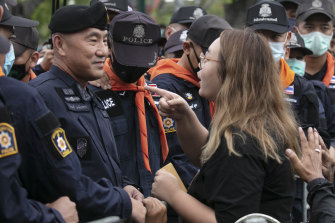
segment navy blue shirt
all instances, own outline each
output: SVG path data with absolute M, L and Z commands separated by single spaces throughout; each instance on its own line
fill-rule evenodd
M 160 139 L 159 128 L 158 123 L 153 110 L 149 104 L 148 100 L 144 99 L 145 106 L 148 146 L 149 161 L 152 174 L 144 166 L 143 156 L 140 139 L 140 132 L 137 108 L 135 102 L 135 97 L 136 93 L 133 91 L 121 91 L 102 90 L 94 87 L 90 87 L 101 100 L 105 106 L 110 117 L 117 146 L 120 159 L 120 163 L 123 174 L 131 180 L 142 189 L 145 197 L 150 196 L 153 181 L 156 171 L 160 169 L 163 164 Z
M 51 70 L 41 75 L 29 83 L 36 88 L 44 100 L 49 109 L 54 113 L 67 134 L 67 142 L 74 152 L 61 160 L 72 159 L 61 165 L 61 170 L 57 169 L 51 178 L 57 181 L 57 192 L 61 189 L 76 202 L 81 220 L 87 220 L 105 216 L 115 215 L 124 218 L 130 217 L 131 213 L 131 204 L 130 197 L 121 187 L 125 186 L 120 168 L 112 129 L 110 125 L 109 118 L 100 101 L 87 90 L 85 90 L 70 76 L 57 67 L 52 66 Z M 57 172 L 68 172 L 68 179 Z M 54 159 L 48 162 L 54 165 L 58 164 Z M 52 190 L 52 185 L 48 185 L 45 190 Z M 36 197 L 40 194 L 36 192 Z

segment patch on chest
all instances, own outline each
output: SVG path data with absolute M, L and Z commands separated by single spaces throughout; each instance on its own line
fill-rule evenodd
M 112 91 L 108 90 L 103 90 L 105 91 L 100 91 L 95 93 L 96 95 L 100 100 L 104 108 L 107 112 L 110 117 L 113 117 L 121 115 L 123 113 L 121 101 Z
M 164 117 L 162 121 L 163 121 L 163 125 L 165 132 L 165 133 L 169 133 L 176 132 L 175 123 L 175 122 L 172 118 L 166 117 Z
M 294 95 L 294 85 L 292 85 L 288 86 L 285 90 L 284 88 L 284 93 L 288 95 Z

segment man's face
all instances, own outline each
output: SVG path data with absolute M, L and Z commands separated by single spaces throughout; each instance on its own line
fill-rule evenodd
M 73 75 L 80 81 L 84 82 L 98 79 L 103 76 L 103 70 L 104 62 L 108 54 L 107 41 L 107 31 L 94 28 L 89 28 L 82 31 L 72 34 L 62 35 L 64 40 L 64 48 L 63 46 L 64 53 L 63 62 L 67 64 Z
M 326 35 L 332 35 L 333 33 L 333 24 L 329 17 L 323 14 L 321 14 L 317 13 L 319 14 L 314 14 L 309 17 L 308 17 L 306 21 L 298 21 L 297 23 L 297 27 L 301 35 L 302 34 L 306 34 L 314 32 L 320 32 Z
M 284 7 L 286 11 L 288 18 L 290 18 L 295 19 L 296 15 L 296 13 L 298 5 L 294 3 L 290 2 L 285 2 L 281 3 Z
M 288 38 L 286 38 L 287 34 L 288 33 L 284 33 L 282 34 L 278 33 L 268 30 L 259 30 L 256 32 L 262 35 L 266 38 L 268 42 L 284 42 L 286 39 L 286 42 Z

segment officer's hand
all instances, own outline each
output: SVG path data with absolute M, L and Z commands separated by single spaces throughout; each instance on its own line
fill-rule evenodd
M 166 223 L 167 221 L 167 209 L 165 205 L 162 202 L 157 199 L 152 197 L 149 197 L 143 200 L 144 207 L 145 206 L 147 210 L 147 212 L 145 222 L 148 223 Z
M 134 187 L 134 186 L 128 185 L 123 188 L 127 193 L 128 193 L 130 197 L 136 200 L 141 201 L 145 198 L 144 197 L 143 194 L 139 191 Z
M 182 190 L 176 177 L 174 176 L 170 173 L 163 169 L 157 171 L 154 179 L 154 183 L 152 184 L 152 188 L 151 192 L 155 197 L 168 203 L 170 203 L 171 199 L 172 199 L 172 195 L 176 194 L 177 191 Z
M 184 99 L 180 96 L 179 95 L 169 91 L 163 89 L 152 87 L 146 86 L 145 89 L 160 95 L 161 97 L 160 101 L 159 102 L 159 111 L 161 116 L 165 117 L 169 117 L 174 119 L 177 120 L 183 119 L 184 116 L 190 114 L 187 112 L 191 112 L 191 109 L 185 99 Z
M 43 59 L 40 64 L 40 66 L 41 66 L 43 70 L 48 71 L 53 63 L 53 60 L 54 54 L 53 50 L 49 49 L 45 49 L 45 53 L 44 54 Z
M 93 81 L 89 81 L 88 83 L 99 88 L 105 89 L 103 90 L 111 89 L 111 83 L 108 75 L 104 70 L 103 75 L 100 79 L 98 79 Z
M 286 150 L 286 154 L 288 157 L 292 165 L 296 172 L 302 179 L 308 183 L 315 179 L 319 178 L 323 178 L 322 171 L 321 148 L 319 144 L 319 135 L 317 131 L 312 129 L 313 128 L 308 128 L 308 142 L 302 128 L 299 127 L 298 131 L 300 136 L 302 151 L 302 157 L 300 161 L 295 152 L 289 149 Z
M 70 223 L 76 223 L 79 221 L 78 214 L 76 208 L 76 204 L 69 199 L 69 198 L 64 196 L 51 203 L 45 205 L 48 206 L 48 207 L 56 209 L 61 215 L 65 221 L 65 222 Z
M 144 223 L 145 221 L 146 212 L 146 208 L 143 205 L 141 201 L 138 201 L 132 198 L 131 197 L 132 207 L 132 217 L 131 215 L 132 220 L 136 222 L 137 223 Z

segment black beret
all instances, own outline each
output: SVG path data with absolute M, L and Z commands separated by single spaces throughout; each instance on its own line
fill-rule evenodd
M 97 28 L 103 30 L 107 30 L 107 12 L 105 7 L 102 2 L 98 2 L 90 6 L 82 5 L 71 5 L 63 7 L 57 10 L 52 17 L 49 26 L 48 26 L 52 33 L 60 32 L 61 33 L 72 33 L 80 31 L 89 28 Z

